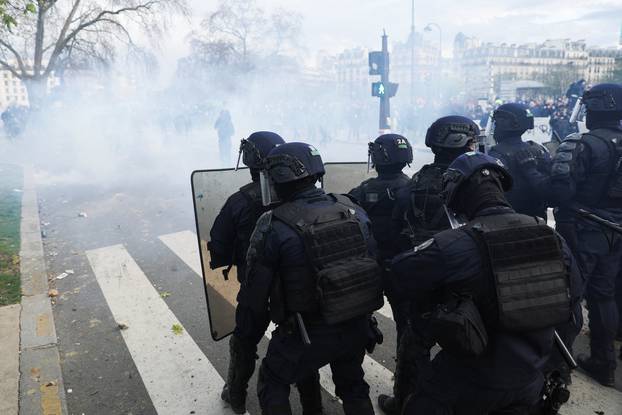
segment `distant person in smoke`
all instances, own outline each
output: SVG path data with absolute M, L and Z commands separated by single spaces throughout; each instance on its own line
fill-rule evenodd
M 220 113 L 214 125 L 214 129 L 217 129 L 219 148 L 219 153 L 221 162 L 226 167 L 230 166 L 231 138 L 234 133 L 234 127 L 232 123 L 231 116 L 228 110 L 223 108 Z

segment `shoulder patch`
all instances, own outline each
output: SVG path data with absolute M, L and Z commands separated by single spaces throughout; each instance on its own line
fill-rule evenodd
M 426 241 L 422 243 L 414 248 L 413 252 L 419 252 L 424 250 L 431 246 L 434 242 L 434 238 L 431 238 Z

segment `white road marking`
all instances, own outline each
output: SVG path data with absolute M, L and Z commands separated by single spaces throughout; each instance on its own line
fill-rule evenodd
M 189 231 L 184 231 L 160 236 L 159 239 L 196 273 L 201 278 L 201 268 L 196 233 Z M 372 358 L 366 355 L 363 364 L 363 368 L 365 372 L 365 380 L 370 384 L 370 397 L 376 413 L 381 413 L 377 403 L 377 398 L 380 393 L 392 394 L 393 373 Z M 320 384 L 330 395 L 335 396 L 335 388 L 332 378 L 332 374 L 329 366 L 325 366 L 320 369 Z M 384 312 L 379 311 L 388 318 L 392 318 L 392 313 L 387 301 L 385 301 L 385 308 Z M 271 333 L 276 327 L 271 323 L 265 334 L 266 338 L 271 338 Z
M 179 322 L 139 267 L 122 245 L 116 245 L 85 252 L 108 305 L 116 321 L 126 323 L 128 328 L 121 333 L 157 412 L 161 415 L 194 413 L 201 414 L 232 414 L 220 398 L 220 392 L 225 382 L 185 329 L 179 335 L 173 334 L 172 327 Z
M 159 239 L 170 249 L 199 276 L 202 277 L 202 271 L 198 246 L 198 240 L 196 234 L 191 231 L 184 231 L 160 236 Z

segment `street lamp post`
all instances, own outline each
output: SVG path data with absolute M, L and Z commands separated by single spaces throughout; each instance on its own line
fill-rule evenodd
M 442 59 L 442 30 L 440 26 L 438 24 L 434 23 L 429 23 L 425 26 L 424 31 L 429 32 L 431 32 L 433 27 L 434 27 L 438 30 L 439 36 L 439 47 L 438 56 L 439 66 Z
M 442 29 L 438 24 L 434 23 L 429 23 L 425 26 L 424 31 L 431 32 L 433 27 L 437 29 L 439 34 L 438 54 L 437 58 L 436 85 L 437 93 L 440 99 L 441 93 L 441 88 L 442 62 Z
M 411 21 L 410 44 L 411 51 L 410 62 L 410 101 L 411 107 L 414 112 L 414 96 L 415 72 L 414 68 L 415 64 L 415 20 L 414 22 L 415 14 L 415 0 L 412 0 L 411 11 Z

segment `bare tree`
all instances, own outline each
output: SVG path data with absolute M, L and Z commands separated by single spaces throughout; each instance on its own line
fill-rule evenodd
M 273 39 L 274 45 L 274 54 L 278 54 L 289 47 L 294 48 L 300 47 L 299 42 L 301 31 L 302 21 L 302 17 L 300 14 L 281 8 L 270 16 L 271 26 L 269 29 Z
M 54 71 L 61 70 L 69 64 L 79 65 L 91 61 L 103 63 L 110 61 L 116 48 L 120 43 L 133 45 L 132 29 L 141 29 L 151 36 L 159 35 L 164 26 L 166 17 L 178 12 L 186 13 L 186 0 L 37 0 L 33 2 L 26 0 L 0 0 L 5 2 L 5 6 L 20 10 L 30 9 L 33 13 L 12 13 L 18 30 L 0 26 L 0 67 L 11 72 L 14 76 L 23 81 L 27 89 L 31 106 L 37 106 L 45 93 L 47 80 Z
M 299 14 L 283 9 L 279 9 L 269 15 L 257 5 L 255 0 L 221 0 L 217 9 L 203 20 L 201 25 L 202 31 L 193 35 L 191 43 L 193 53 L 204 53 L 203 60 L 215 65 L 238 65 L 241 69 L 248 71 L 253 68 L 253 63 L 262 58 L 280 54 L 289 46 L 297 46 L 300 35 L 300 27 L 303 19 Z

